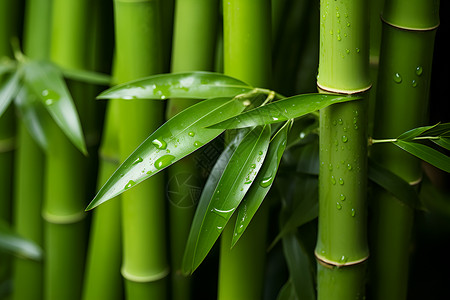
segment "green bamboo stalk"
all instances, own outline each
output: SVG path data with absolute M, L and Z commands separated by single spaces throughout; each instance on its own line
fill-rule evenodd
M 56 124 L 48 125 L 49 146 L 48 154 L 46 158 L 45 189 L 43 216 L 46 222 L 45 227 L 45 246 L 46 254 L 44 295 L 46 299 L 80 299 L 83 278 L 86 240 L 86 225 L 84 208 L 86 204 L 85 172 L 86 168 L 86 161 L 83 156 L 66 137 Z M 89 65 L 86 56 L 88 48 L 86 44 L 89 32 L 89 14 L 90 8 L 89 1 L 81 1 L 53 0 L 50 55 L 52 61 L 65 68 L 72 69 L 87 69 Z M 85 97 L 83 86 L 79 83 L 71 82 L 69 87 L 83 122 L 84 110 L 88 101 Z
M 14 211 L 14 222 L 17 233 L 43 247 L 43 221 L 41 216 L 43 196 L 45 157 L 43 152 L 28 131 L 23 122 L 18 121 L 18 144 L 17 155 L 15 164 L 16 172 Z M 24 34 L 24 52 L 28 57 L 36 59 L 49 59 L 50 24 L 51 2 L 47 0 L 36 1 L 27 1 Z M 14 276 L 13 299 L 17 300 L 26 299 L 34 299 L 38 300 L 43 298 L 43 263 L 16 258 L 14 262 Z
M 4 220 L 9 224 L 11 221 L 11 209 L 13 193 L 13 181 L 15 138 L 15 121 L 14 110 L 11 105 L 3 114 L 0 118 L 0 219 Z M 0 1 L 0 62 L 3 57 L 12 57 L 11 42 L 11 38 L 17 34 L 17 27 L 19 23 L 19 2 L 12 0 Z M 10 269 L 11 265 L 8 257 L 0 253 L 0 282 L 6 279 L 10 276 Z M 0 76 L 0 84 L 4 81 Z
M 262 87 L 268 87 L 270 83 L 271 63 L 271 1 L 265 0 L 250 0 L 234 1 L 223 1 L 224 29 L 224 68 L 225 74 L 238 78 L 255 86 Z M 263 205 L 253 219 L 250 225 L 235 246 L 231 249 L 232 236 L 236 217 L 232 218 L 222 233 L 220 258 L 218 296 L 219 300 L 232 299 L 262 299 L 266 251 L 266 231 L 268 224 L 268 208 Z
M 382 16 L 383 25 L 375 120 L 381 120 L 374 123 L 374 138 L 395 138 L 401 133 L 415 127 L 422 126 L 426 122 L 434 41 L 436 29 L 439 24 L 439 1 L 420 0 L 410 1 L 386 1 Z M 374 246 L 372 251 L 373 257 L 371 266 L 373 283 L 372 289 L 373 299 L 406 299 L 408 295 L 408 270 L 414 209 L 402 203 L 389 194 L 383 191 L 377 191 L 374 203 Z M 372 154 L 374 159 L 412 185 L 419 185 L 422 177 L 421 163 L 418 159 L 404 152 L 392 145 L 378 145 L 373 147 Z
M 319 185 L 319 212 L 318 237 L 315 253 L 318 263 L 318 299 L 360 299 L 364 298 L 365 274 L 365 265 L 369 252 L 367 243 L 366 224 L 367 148 L 367 118 L 366 99 L 358 101 L 333 105 L 320 111 L 320 162 Z M 364 92 L 370 89 L 368 33 L 368 2 L 348 0 L 339 2 L 322 0 L 320 4 L 320 51 L 317 84 L 321 91 L 342 94 L 359 94 L 364 97 Z
M 159 174 L 122 195 L 122 207 L 123 257 L 122 274 L 125 279 L 125 291 L 128 299 L 165 299 L 167 291 L 166 280 L 169 270 L 166 256 L 164 174 Z M 161 21 L 159 17 L 159 1 L 131 1 L 118 0 L 114 2 L 116 29 L 116 51 L 119 67 L 117 81 L 122 82 L 127 81 L 148 75 L 162 72 L 161 33 Z M 163 103 L 146 100 L 119 101 L 119 120 L 121 124 L 119 131 L 119 148 L 122 161 L 162 123 L 164 117 L 163 110 Z
M 214 59 L 216 39 L 216 25 L 219 12 L 219 0 L 180 0 L 176 2 L 175 11 L 174 35 L 171 72 L 200 71 L 212 71 L 214 67 Z M 193 156 L 189 156 L 175 164 L 168 169 L 169 183 L 168 188 L 170 227 L 170 234 L 172 277 L 172 299 L 190 299 L 191 289 L 191 279 L 182 273 L 182 260 L 191 222 L 194 215 L 199 193 L 192 193 L 192 186 L 200 187 L 202 183 L 200 167 Z M 166 113 L 168 119 L 193 104 L 197 103 L 197 100 L 177 99 L 170 99 Z

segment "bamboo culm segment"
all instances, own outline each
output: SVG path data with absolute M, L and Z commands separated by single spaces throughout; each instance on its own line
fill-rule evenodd
M 439 23 L 438 9 L 439 1 L 387 1 L 382 14 L 383 25 L 375 116 L 375 120 L 383 120 L 374 124 L 374 137 L 393 138 L 410 129 L 424 125 L 427 111 L 435 30 Z M 374 247 L 372 252 L 373 256 L 371 263 L 372 279 L 371 290 L 373 299 L 407 299 L 409 254 L 411 241 L 414 211 L 411 207 L 405 205 L 384 191 L 378 190 L 375 194 L 373 223 L 371 227 Z M 374 159 L 407 182 L 420 182 L 422 177 L 421 164 L 418 159 L 390 144 L 374 145 L 371 154 Z M 402 116 L 398 118 L 400 111 Z
M 122 195 L 122 213 L 123 253 L 122 274 L 125 279 L 125 290 L 128 299 L 166 299 L 166 277 L 168 273 L 165 238 L 165 213 L 164 174 L 159 174 Z M 160 1 L 121 1 L 115 0 L 114 5 L 115 18 L 117 73 L 117 82 L 120 83 L 156 73 L 162 73 L 162 56 L 160 44 L 161 38 Z M 142 100 L 119 101 L 119 121 L 122 125 L 119 129 L 119 149 L 121 161 L 130 155 L 137 146 L 159 127 L 163 120 L 163 103 L 154 101 Z
M 268 87 L 270 83 L 271 53 L 271 1 L 265 0 L 250 0 L 234 1 L 223 1 L 224 29 L 224 74 L 237 78 L 254 86 L 263 87 Z M 222 233 L 220 257 L 218 299 L 222 300 L 233 299 L 258 299 L 262 296 L 266 248 L 266 231 L 268 224 L 268 207 L 262 205 L 249 226 L 235 246 L 231 249 L 232 236 L 234 231 L 235 218 L 233 217 Z M 253 278 L 249 282 L 248 278 Z
M 319 70 L 317 78 L 317 86 L 324 92 L 344 94 L 360 94 L 363 99 L 358 101 L 332 105 L 320 111 L 320 137 L 319 206 L 319 214 L 318 235 L 315 253 L 318 260 L 318 299 L 363 299 L 365 291 L 365 263 L 369 254 L 366 229 L 367 157 L 367 92 L 371 86 L 369 74 L 368 19 L 368 1 L 329 1 L 321 0 L 320 5 L 320 43 Z
M 172 56 L 172 72 L 199 71 L 213 71 L 217 26 L 217 18 L 219 14 L 219 0 L 176 0 L 175 9 L 174 34 Z M 168 169 L 168 193 L 169 203 L 171 259 L 172 277 L 172 299 L 179 300 L 191 298 L 191 278 L 183 275 L 181 270 L 183 255 L 189 232 L 189 228 L 193 218 L 198 200 L 198 195 L 193 193 L 192 186 L 201 187 L 203 181 L 200 174 L 204 171 L 198 163 L 197 158 L 192 155 L 183 159 Z M 197 100 L 177 99 L 170 99 L 167 108 L 166 114 L 168 119 L 193 104 L 197 103 Z

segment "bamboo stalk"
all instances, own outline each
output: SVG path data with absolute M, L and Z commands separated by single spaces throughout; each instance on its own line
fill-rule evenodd
M 214 59 L 216 39 L 216 26 L 219 9 L 219 0 L 180 0 L 176 2 L 175 11 L 174 38 L 172 56 L 172 72 L 197 71 L 212 71 L 214 67 Z M 201 170 L 194 156 L 189 156 L 176 163 L 168 169 L 169 183 L 168 188 L 170 227 L 170 234 L 172 277 L 172 299 L 190 299 L 191 293 L 191 280 L 182 273 L 182 261 L 190 227 L 198 199 L 198 195 L 192 192 L 192 186 L 200 187 L 202 183 L 201 176 Z M 180 99 L 170 99 L 166 113 L 168 119 L 193 104 L 198 102 L 194 100 Z
M 166 255 L 165 228 L 165 215 L 164 174 L 157 175 L 122 195 L 122 207 L 123 257 L 122 274 L 125 279 L 126 294 L 128 299 L 165 299 L 167 294 L 166 285 L 166 278 L 169 272 Z M 161 21 L 159 17 L 159 1 L 133 1 L 115 0 L 116 43 L 117 59 L 119 66 L 117 82 L 123 82 L 156 73 L 162 72 L 162 55 L 160 46 L 161 36 Z M 119 147 L 122 162 L 152 132 L 163 122 L 163 103 L 145 100 L 119 101 L 119 118 L 121 125 L 119 129 Z
M 223 1 L 224 29 L 224 68 L 225 74 L 238 78 L 255 86 L 267 88 L 270 83 L 271 57 L 271 1 L 263 0 L 258 1 L 250 0 L 234 1 Z M 266 231 L 268 224 L 268 208 L 263 205 L 259 210 L 246 230 L 235 246 L 231 249 L 232 236 L 236 217 L 232 217 L 222 234 L 220 256 L 219 276 L 218 299 L 261 299 L 263 289 L 266 247 Z
M 439 22 L 439 1 L 400 1 L 387 1 L 382 14 L 383 25 L 375 120 L 381 120 L 374 123 L 374 138 L 393 138 L 407 130 L 424 125 L 427 117 L 427 112 L 435 32 Z M 406 299 L 408 295 L 408 274 L 409 256 L 414 215 L 414 209 L 405 205 L 384 191 L 377 191 L 374 203 L 374 219 L 373 223 L 374 235 L 372 269 L 373 286 L 372 287 L 373 299 Z M 419 160 L 392 145 L 378 145 L 373 147 L 372 152 L 373 158 L 391 171 L 412 184 L 419 184 L 422 177 L 421 164 Z
M 15 138 L 15 121 L 14 110 L 12 104 L 3 114 L 0 118 L 0 219 L 4 220 L 9 224 L 11 221 L 11 209 L 13 193 L 13 181 Z M 19 2 L 12 0 L 0 1 L 0 59 L 4 57 L 12 58 L 11 43 L 11 38 L 17 34 L 17 28 L 20 19 L 19 14 Z M 9 279 L 11 268 L 9 258 L 0 253 L 0 281 Z M 0 83 L 3 83 L 4 78 L 0 76 Z
M 366 233 L 367 140 L 367 124 L 366 99 L 363 100 L 333 105 L 320 111 L 320 162 L 319 185 L 319 231 L 315 252 L 318 263 L 318 299 L 360 299 L 364 298 L 365 272 L 364 263 L 369 256 Z M 320 50 L 317 84 L 322 91 L 343 94 L 362 94 L 370 88 L 369 63 L 367 1 L 357 1 L 348 0 L 340 2 L 328 1 L 321 1 Z
M 49 148 L 46 160 L 45 193 L 43 215 L 46 222 L 45 229 L 45 245 L 46 255 L 44 295 L 46 299 L 80 299 L 84 268 L 86 237 L 86 228 L 84 207 L 86 203 L 85 173 L 86 167 L 86 161 L 83 156 L 66 137 L 57 125 L 52 123 L 48 126 Z M 86 44 L 89 26 L 87 14 L 90 8 L 89 1 L 78 1 L 54 0 L 52 8 L 52 20 L 50 56 L 52 61 L 63 67 L 71 69 L 88 69 Z M 80 114 L 81 119 L 83 122 L 87 100 L 81 83 L 71 82 L 69 87 Z

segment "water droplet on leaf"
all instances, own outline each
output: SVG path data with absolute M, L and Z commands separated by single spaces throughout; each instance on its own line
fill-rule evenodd
M 155 168 L 159 170 L 164 168 L 170 165 L 175 158 L 175 156 L 171 155 L 164 155 L 155 161 L 154 166 L 155 164 Z
M 154 139 L 152 142 L 153 146 L 154 144 L 156 148 L 160 150 L 165 150 L 167 147 L 167 143 L 162 139 Z

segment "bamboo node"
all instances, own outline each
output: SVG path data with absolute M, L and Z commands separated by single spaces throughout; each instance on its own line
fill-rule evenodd
M 79 212 L 66 215 L 58 215 L 43 211 L 42 214 L 43 219 L 49 223 L 56 224 L 71 224 L 79 222 L 83 220 L 87 215 L 86 211 L 81 211 Z
M 371 89 L 372 85 L 371 82 L 368 86 L 358 89 L 352 90 L 348 90 L 338 89 L 334 88 L 326 87 L 317 82 L 317 86 L 320 92 L 321 91 L 331 93 L 349 95 L 353 95 L 362 93 L 366 92 Z
M 356 260 L 343 262 L 335 261 L 326 258 L 320 255 L 315 251 L 315 256 L 318 263 L 328 268 L 351 266 L 363 263 L 368 260 L 369 256 L 368 255 L 360 259 Z
M 397 29 L 408 31 L 430 31 L 434 30 L 438 28 L 440 24 L 440 22 L 439 22 L 433 26 L 421 28 L 417 28 L 405 26 L 400 25 L 392 23 L 383 18 L 383 16 L 381 16 L 381 19 L 383 23 Z
M 414 186 L 419 185 L 422 181 L 423 177 L 421 175 L 419 178 L 413 181 L 407 182 L 410 184 L 408 185 Z
M 140 283 L 152 282 L 160 280 L 164 278 L 169 274 L 170 270 L 171 269 L 167 266 L 162 270 L 154 274 L 147 275 L 141 276 L 143 275 L 137 275 L 129 273 L 131 272 L 126 271 L 125 267 L 122 267 L 121 272 L 122 276 L 127 280 Z

